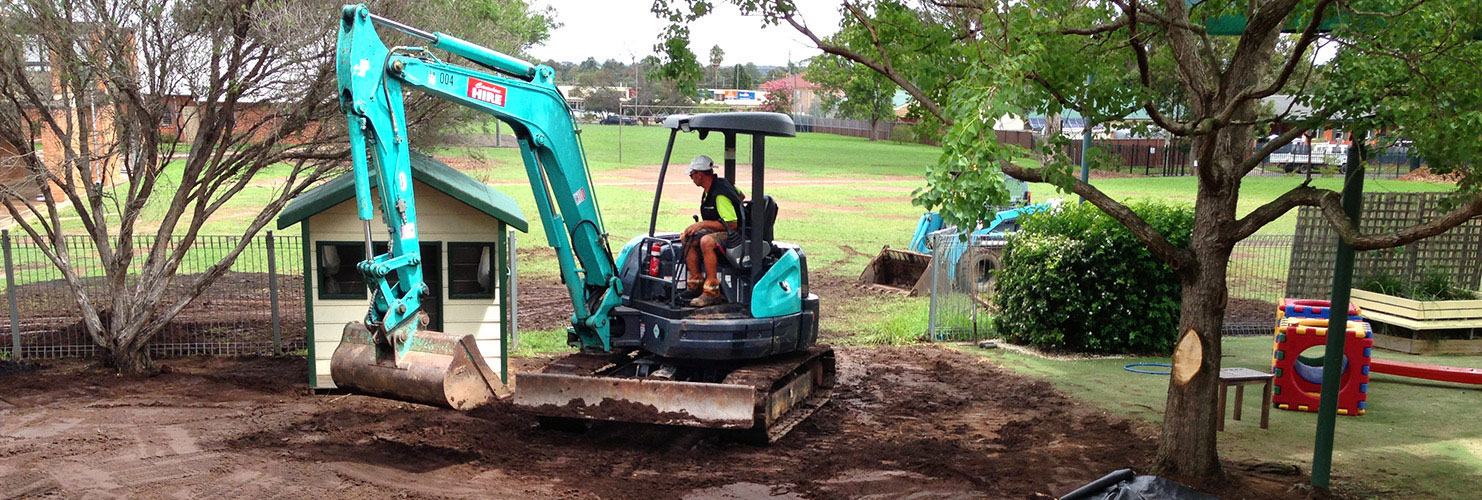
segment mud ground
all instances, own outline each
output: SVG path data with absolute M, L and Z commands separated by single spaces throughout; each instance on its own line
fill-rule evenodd
M 79 361 L 57 361 L 34 372 L 0 375 L 0 497 L 263 498 L 467 498 L 515 495 L 520 498 L 695 498 L 1040 498 L 1065 492 L 1121 467 L 1145 470 L 1154 450 L 1153 431 L 1066 397 L 1048 384 L 994 367 L 983 358 L 947 347 L 919 346 L 898 348 L 838 348 L 839 388 L 833 400 L 781 441 L 767 448 L 737 443 L 717 431 L 622 424 L 598 424 L 581 434 L 545 429 L 530 415 L 500 405 L 464 413 L 352 395 L 309 393 L 303 358 L 180 358 L 165 361 L 166 372 L 150 377 L 119 376 Z M 1232 464 L 1230 480 L 1213 486 L 1222 498 L 1271 498 L 1303 479 L 1291 470 Z M 545 358 L 519 359 L 523 369 L 539 367 Z

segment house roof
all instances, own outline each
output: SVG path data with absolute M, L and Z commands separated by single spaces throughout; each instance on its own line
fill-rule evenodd
M 528 224 L 520 208 L 514 199 L 447 165 L 417 151 L 412 151 L 409 156 L 413 178 L 485 214 L 500 220 L 521 231 L 528 231 Z M 291 201 L 278 217 L 277 229 L 283 229 L 329 208 L 354 198 L 354 177 L 352 173 L 347 173 L 305 192 Z
M 758 86 L 758 88 L 766 88 L 770 85 L 780 84 L 792 89 L 801 90 L 814 90 L 822 88 L 817 84 L 807 80 L 801 75 L 796 74 L 768 81 Z

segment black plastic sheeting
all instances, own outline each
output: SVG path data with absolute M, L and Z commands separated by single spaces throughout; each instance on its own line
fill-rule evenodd
M 1060 497 L 1061 500 L 1218 500 L 1213 497 L 1199 492 L 1170 480 L 1150 475 L 1137 476 L 1131 469 L 1121 469 Z

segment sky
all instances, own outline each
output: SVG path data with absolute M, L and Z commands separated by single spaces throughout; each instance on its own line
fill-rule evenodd
M 557 19 L 563 26 L 553 31 L 548 41 L 529 50 L 533 57 L 540 60 L 552 59 L 565 62 L 580 62 L 591 56 L 600 62 L 611 58 L 627 63 L 653 54 L 653 47 L 666 23 L 650 12 L 653 0 L 534 0 L 534 7 L 554 7 Z M 691 50 L 695 52 L 703 65 L 707 65 L 711 46 L 719 45 L 725 53 L 723 65 L 754 63 L 760 66 L 784 66 L 789 60 L 800 61 L 819 54 L 805 37 L 786 24 L 764 28 L 761 17 L 743 17 L 737 8 L 725 0 L 719 0 L 716 11 L 691 24 Z M 795 0 L 802 19 L 815 34 L 825 37 L 835 32 L 840 21 L 839 0 Z

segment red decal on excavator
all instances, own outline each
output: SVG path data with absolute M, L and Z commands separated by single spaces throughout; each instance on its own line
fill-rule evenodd
M 502 107 L 505 105 L 506 91 L 505 87 L 474 78 L 468 78 L 467 97 Z

